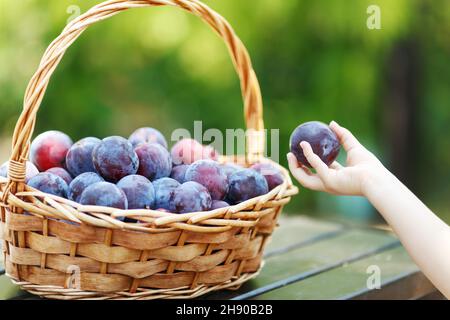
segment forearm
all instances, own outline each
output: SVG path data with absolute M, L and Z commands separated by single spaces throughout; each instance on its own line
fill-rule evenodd
M 381 172 L 374 173 L 365 187 L 364 194 L 385 219 L 391 226 L 408 252 L 424 273 L 443 294 L 450 299 L 450 228 L 429 209 L 405 186 L 394 176 L 388 170 L 382 169 Z

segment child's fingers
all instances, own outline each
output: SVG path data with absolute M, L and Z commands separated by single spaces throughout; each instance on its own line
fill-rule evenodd
M 323 191 L 324 187 L 321 179 L 317 176 L 312 174 L 312 172 L 308 169 L 299 165 L 297 160 L 295 156 L 290 152 L 287 156 L 290 170 L 292 174 L 303 187 L 314 190 L 319 191 Z
M 339 170 L 340 169 L 344 168 L 339 162 L 335 161 L 330 165 L 330 168 Z
M 290 153 L 287 154 L 287 157 L 290 170 L 292 171 L 300 167 L 300 166 L 294 154 L 290 152 Z
M 303 153 L 310 164 L 317 172 L 321 179 L 323 180 L 327 179 L 329 173 L 329 169 L 327 165 L 314 153 L 309 143 L 305 141 L 301 141 L 300 145 L 303 150 Z
M 329 126 L 334 131 L 338 138 L 340 142 L 344 148 L 346 152 L 350 151 L 351 149 L 355 147 L 360 146 L 359 142 L 348 129 L 342 127 L 334 121 L 332 121 Z
M 301 167 L 305 173 L 306 173 L 311 176 L 314 175 L 316 175 L 310 170 L 311 169 L 305 166 L 301 166 Z

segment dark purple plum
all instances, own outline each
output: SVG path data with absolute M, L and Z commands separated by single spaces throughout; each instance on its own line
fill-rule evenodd
M 173 166 L 170 176 L 172 178 L 176 180 L 181 183 L 187 182 L 186 181 L 185 176 L 186 172 L 189 167 L 189 165 L 187 165 L 181 164 L 183 165 L 179 165 Z
M 221 165 L 217 162 L 212 160 L 199 160 L 190 165 L 186 172 L 185 179 L 188 181 L 194 181 L 206 187 L 211 196 L 212 200 L 222 200 L 225 196 L 228 190 L 228 180 L 227 176 L 223 170 Z
M 66 167 L 69 172 L 75 177 L 83 173 L 88 172 L 95 172 L 95 168 L 92 159 L 92 154 L 93 150 L 97 145 L 101 143 L 100 139 L 93 137 L 87 137 L 76 142 L 69 150 L 66 156 Z
M 212 204 L 210 209 L 213 210 L 226 207 L 230 206 L 230 204 L 224 201 L 218 200 L 214 200 L 213 199 Z
M 271 190 L 283 183 L 284 179 L 282 174 L 280 170 L 271 164 L 267 163 L 259 163 L 252 165 L 250 168 L 258 172 L 263 175 L 267 182 L 269 190 Z
M 60 177 L 69 185 L 73 179 L 71 175 L 64 169 L 59 167 L 55 167 L 47 170 L 45 171 L 54 174 Z
M 33 163 L 29 161 L 27 161 L 26 164 L 26 175 L 25 182 L 28 182 L 32 177 L 36 176 L 39 172 L 39 171 Z M 6 162 L 1 165 L 0 170 L 0 176 L 7 178 L 8 176 L 9 165 L 9 161 Z
M 139 144 L 144 143 L 157 143 L 161 145 L 166 149 L 169 147 L 165 138 L 160 131 L 150 127 L 144 127 L 136 130 L 130 135 L 129 139 L 128 139 L 133 146 L 133 147 L 137 147 Z
M 73 143 L 69 136 L 59 131 L 47 131 L 37 136 L 30 145 L 30 160 L 41 172 L 54 167 L 64 167 L 65 163 L 66 155 Z
M 328 165 L 332 164 L 339 154 L 340 148 L 340 143 L 335 133 L 324 123 L 316 121 L 310 121 L 312 122 L 307 122 L 300 125 L 292 132 L 290 139 L 290 150 L 296 157 L 299 162 L 304 166 L 311 167 L 304 155 L 300 143 L 304 141 L 308 142 L 311 146 L 315 154 L 319 156 L 324 163 Z
M 89 186 L 95 183 L 99 182 L 103 182 L 104 180 L 101 176 L 96 173 L 92 172 L 85 172 L 87 173 L 83 173 L 78 176 L 70 183 L 69 188 L 68 196 L 70 200 L 77 202 L 79 202 L 79 199 L 83 191 Z
M 28 181 L 28 185 L 45 193 L 51 194 L 60 197 L 67 198 L 69 188 L 66 182 L 60 177 L 54 174 L 46 172 L 41 172 L 32 178 Z
M 229 202 L 234 204 L 242 202 L 247 200 L 268 193 L 268 185 L 266 180 L 264 176 L 254 170 L 250 169 L 244 169 L 239 171 L 238 171 L 231 175 L 229 181 L 229 190 L 226 198 Z
M 232 174 L 236 172 L 237 171 L 244 169 L 243 167 L 237 164 L 233 163 L 229 163 L 222 165 L 223 170 L 227 176 L 228 177 Z
M 139 159 L 131 144 L 128 140 L 118 136 L 113 136 L 104 139 L 98 144 L 94 148 L 92 153 L 93 163 L 96 170 L 105 180 L 115 182 L 128 175 L 135 174 L 139 167 Z
M 172 168 L 172 162 L 170 154 L 166 149 L 159 144 L 155 143 L 142 143 L 135 148 L 135 151 L 139 159 L 139 167 L 137 173 L 147 178 L 152 181 L 165 177 L 167 177 L 170 175 Z
M 154 181 L 153 186 L 155 190 L 155 200 L 154 207 L 159 209 L 163 209 L 170 210 L 170 201 L 172 194 L 176 188 L 180 186 L 179 182 L 171 178 L 162 178 Z
M 130 175 L 121 179 L 116 185 L 126 194 L 128 202 L 128 209 L 149 209 L 153 207 L 155 198 L 155 191 L 153 186 L 151 182 L 146 178 L 142 176 L 138 175 Z
M 127 198 L 124 192 L 114 184 L 107 182 L 97 182 L 87 187 L 81 194 L 79 202 L 84 205 L 91 205 L 111 207 L 121 209 L 128 209 L 128 203 Z
M 206 188 L 200 184 L 193 181 L 189 181 L 184 183 L 175 189 L 172 194 L 170 201 L 170 211 L 178 213 L 184 213 L 204 211 L 209 210 L 211 206 L 212 202 L 211 196 Z

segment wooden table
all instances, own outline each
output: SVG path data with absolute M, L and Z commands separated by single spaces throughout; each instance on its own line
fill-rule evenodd
M 396 237 L 385 231 L 368 228 L 357 228 L 335 223 L 321 221 L 302 216 L 291 218 L 283 218 L 280 222 L 280 227 L 276 230 L 272 241 L 266 249 L 265 265 L 259 276 L 245 284 L 238 291 L 224 291 L 210 294 L 202 298 L 211 299 L 379 299 L 404 299 L 443 298 L 423 275 L 407 254 Z M 0 299 L 29 299 L 34 297 L 15 287 L 4 274 L 3 268 L 0 261 Z M 379 271 L 381 289 L 371 289 L 367 288 L 367 280 L 373 274 L 373 270 Z

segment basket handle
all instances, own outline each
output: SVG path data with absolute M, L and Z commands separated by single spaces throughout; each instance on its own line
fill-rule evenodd
M 51 76 L 69 47 L 82 33 L 89 25 L 113 16 L 126 9 L 153 6 L 161 6 L 165 5 L 179 7 L 201 18 L 214 29 L 227 45 L 235 68 L 240 79 L 242 95 L 244 104 L 244 116 L 247 128 L 246 156 L 249 162 L 253 162 L 263 155 L 265 145 L 261 91 L 247 50 L 230 25 L 224 18 L 206 5 L 197 0 L 109 0 L 93 7 L 88 11 L 70 22 L 56 39 L 49 45 L 42 58 L 38 69 L 31 79 L 26 90 L 24 99 L 23 110 L 16 124 L 12 141 L 12 153 L 10 159 L 9 174 L 11 183 L 17 182 L 21 184 L 25 181 L 25 164 L 29 154 L 30 140 L 34 130 L 37 112 L 42 101 Z

